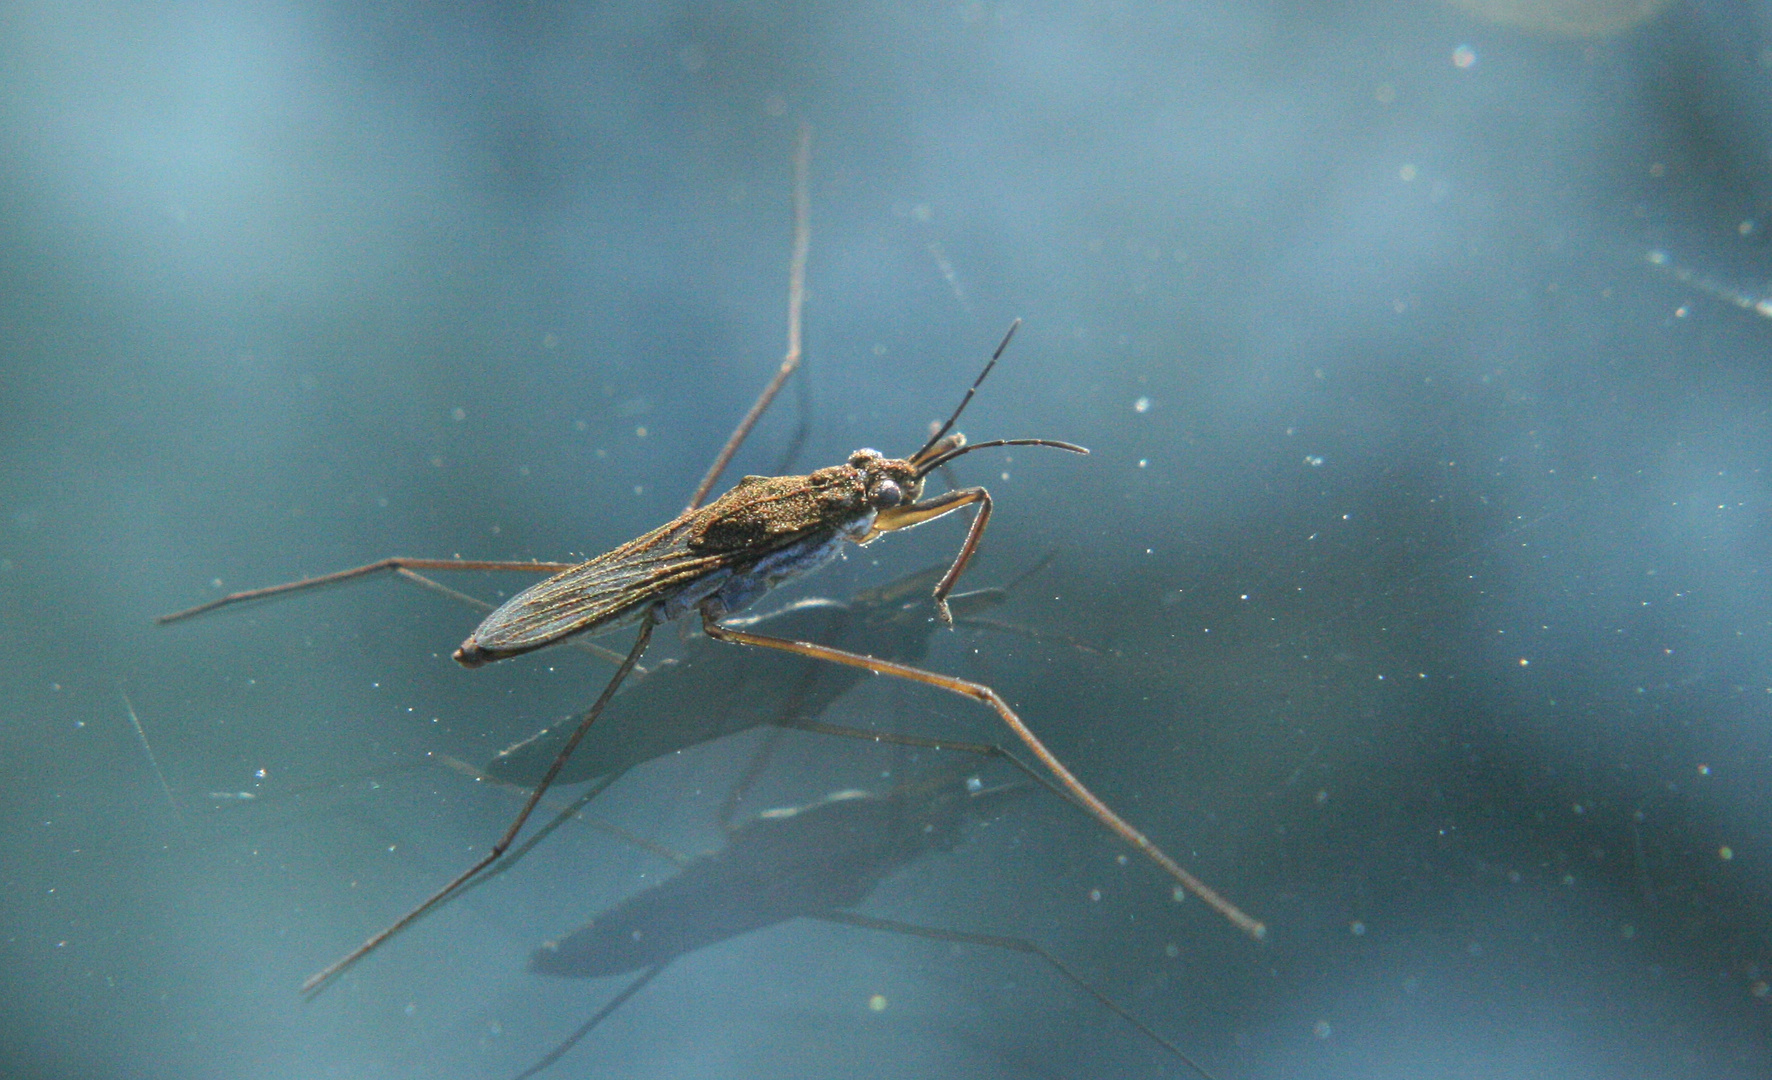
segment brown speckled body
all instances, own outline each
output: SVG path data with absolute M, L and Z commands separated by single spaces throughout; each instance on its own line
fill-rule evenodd
M 846 463 L 799 476 L 775 477 L 747 476 L 718 499 L 591 560 L 553 576 L 516 595 L 491 614 L 457 650 L 454 658 L 470 667 L 532 651 L 573 635 L 621 627 L 655 606 L 661 619 L 674 618 L 711 601 L 725 614 L 737 611 L 777 584 L 826 562 L 840 540 L 864 544 L 883 531 L 878 516 L 919 499 L 923 484 L 912 461 L 889 458 L 865 448 L 852 454 Z
M 737 485 L 703 509 L 686 516 L 697 518 L 687 544 L 692 551 L 733 553 L 753 549 L 822 528 L 838 529 L 853 519 L 879 509 L 868 499 L 869 487 L 882 476 L 895 480 L 901 491 L 921 488 L 909 463 L 879 457 L 863 458 L 869 451 L 858 451 L 854 458 L 862 458 L 863 466 L 849 464 L 827 467 L 803 476 L 774 477 L 746 476 Z

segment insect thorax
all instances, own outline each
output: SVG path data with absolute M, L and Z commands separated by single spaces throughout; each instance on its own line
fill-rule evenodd
M 917 498 L 922 486 L 913 466 L 864 448 L 853 453 L 846 463 L 801 476 L 779 477 L 749 476 L 702 511 L 687 545 L 693 552 L 733 556 L 729 566 L 685 586 L 659 603 L 659 616 L 667 621 L 699 609 L 716 618 L 739 612 L 778 585 L 821 567 L 836 557 L 843 542 L 865 542 L 872 530 L 879 511 Z

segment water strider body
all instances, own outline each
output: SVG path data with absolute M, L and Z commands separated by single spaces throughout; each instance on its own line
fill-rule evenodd
M 909 459 L 891 459 L 870 448 L 855 451 L 846 463 L 791 477 L 747 476 L 723 496 L 608 552 L 525 589 L 490 614 L 453 655 L 468 668 L 520 655 L 580 634 L 607 631 L 645 618 L 664 623 L 695 612 L 709 622 L 740 612 L 779 584 L 824 566 L 839 554 L 844 543 L 867 544 L 885 533 L 918 525 L 976 502 L 980 508 L 959 557 L 933 590 L 937 614 L 944 623 L 953 623 L 946 600 L 989 518 L 990 497 L 984 488 L 964 488 L 922 501 L 924 479 L 932 469 L 969 451 L 994 445 L 1044 445 L 1086 454 L 1083 448 L 1050 440 L 1002 440 L 971 447 L 956 435 L 933 439 Z

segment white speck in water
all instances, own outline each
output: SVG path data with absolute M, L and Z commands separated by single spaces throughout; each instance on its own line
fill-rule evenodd
M 1305 455 L 1303 461 L 1306 465 L 1312 467 L 1321 467 L 1325 462 L 1324 456 L 1316 455 Z
M 1149 397 L 1141 396 L 1134 402 L 1133 407 L 1134 411 L 1141 414 L 1149 411 L 1151 407 L 1152 403 Z
M 1332 1033 L 1332 1028 L 1329 1022 L 1325 1020 L 1319 1020 L 1314 1025 L 1312 1030 L 1314 1035 L 1319 1039 L 1326 1039 L 1330 1037 Z
M 1102 891 L 1098 888 L 1090 890 L 1089 897 L 1092 902 L 1099 902 L 1103 896 Z
M 465 408 L 457 406 L 451 412 L 451 420 L 458 422 L 465 421 L 467 414 Z
M 648 435 L 648 430 L 644 425 L 636 427 L 635 432 L 636 437 L 641 438 L 646 438 Z
M 1137 463 L 1137 467 L 1141 469 L 1148 467 L 1148 459 L 1144 459 L 1140 458 Z
M 1453 50 L 1451 58 L 1454 66 L 1462 70 L 1467 70 L 1474 66 L 1477 60 L 1477 56 L 1474 50 L 1469 45 L 1461 44 Z

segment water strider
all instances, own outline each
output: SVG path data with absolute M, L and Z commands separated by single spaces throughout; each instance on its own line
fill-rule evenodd
M 156 620 L 167 624 L 220 608 L 388 571 L 487 570 L 553 573 L 496 608 L 453 653 L 458 663 L 474 668 L 576 638 L 637 624 L 637 637 L 603 690 L 582 718 L 510 826 L 483 857 L 400 918 L 302 984 L 304 993 L 318 989 L 462 886 L 505 853 L 587 731 L 643 656 L 657 623 L 693 616 L 712 640 L 772 649 L 911 681 L 975 700 L 993 709 L 1075 803 L 1240 929 L 1260 940 L 1266 928 L 1187 871 L 1090 791 L 1052 754 L 997 692 L 984 684 L 813 642 L 775 637 L 723 622 L 777 586 L 829 563 L 849 544 L 865 545 L 888 533 L 921 525 L 970 505 L 977 508 L 959 551 L 931 593 L 940 622 L 952 626 L 948 597 L 978 546 L 992 513 L 992 499 L 984 487 L 959 488 L 924 498 L 924 482 L 934 470 L 970 452 L 997 446 L 1042 446 L 1085 455 L 1086 448 L 1048 438 L 997 439 L 971 445 L 953 427 L 1007 348 L 1020 321 L 1016 320 L 952 414 L 914 454 L 894 459 L 869 448 L 856 451 L 843 463 L 800 476 L 749 476 L 710 504 L 701 504 L 738 446 L 800 361 L 806 256 L 809 245 L 809 139 L 803 132 L 795 161 L 793 256 L 790 269 L 788 351 L 774 377 L 729 438 L 684 511 L 671 521 L 592 560 L 576 564 L 393 558 L 339 572 L 230 595 Z

